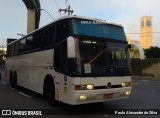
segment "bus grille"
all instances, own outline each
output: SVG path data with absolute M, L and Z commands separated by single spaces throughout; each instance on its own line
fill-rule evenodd
M 108 85 L 104 86 L 94 86 L 94 89 L 108 89 L 117 88 L 121 88 L 123 86 L 121 85 L 113 85 L 109 88 L 106 86 Z

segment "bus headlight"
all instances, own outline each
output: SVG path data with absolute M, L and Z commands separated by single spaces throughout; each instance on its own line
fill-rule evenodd
M 92 85 L 87 85 L 87 89 L 90 90 L 91 90 L 95 87 Z
M 127 87 L 132 86 L 132 82 L 123 82 L 122 85 L 122 87 Z
M 75 85 L 75 88 L 73 89 L 78 90 L 93 90 L 94 89 L 94 85 L 90 84 L 88 85 Z

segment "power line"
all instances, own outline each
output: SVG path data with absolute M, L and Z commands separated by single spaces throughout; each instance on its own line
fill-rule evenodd
M 140 34 L 153 33 L 160 33 L 160 32 L 145 32 L 143 33 L 125 33 L 128 34 Z
M 61 17 L 61 13 L 60 13 L 57 1 L 56 0 L 54 1 L 58 10 L 59 11 L 57 11 L 53 14 L 51 15 L 45 10 L 43 11 L 46 11 L 55 21 L 55 18 L 53 18 L 53 15 L 56 15 L 54 14 L 59 13 Z M 48 18 L 44 20 L 41 22 L 41 23 L 46 21 Z M 43 10 L 42 8 L 41 10 Z
M 45 18 L 42 22 L 41 20 L 41 24 L 47 21 L 50 17 Z M 51 15 L 53 16 L 59 12 L 59 10 L 54 13 Z M 55 17 L 54 16 L 54 18 L 55 18 Z
M 70 4 L 68 0 L 65 0 L 65 3 L 66 9 L 69 5 L 70 7 Z
M 59 9 L 58 4 L 56 0 L 55 0 L 56 6 L 59 11 Z M 60 11 L 59 14 L 61 15 Z
M 58 5 L 56 0 L 55 1 L 57 9 L 59 9 Z
M 47 10 L 43 9 L 38 9 L 44 11 L 54 20 L 55 20 L 53 17 Z

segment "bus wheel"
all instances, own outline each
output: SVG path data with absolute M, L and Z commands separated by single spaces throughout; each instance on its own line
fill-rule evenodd
M 9 77 L 10 86 L 13 88 L 13 76 L 11 71 Z
M 14 73 L 13 78 L 13 88 L 18 89 L 17 80 L 17 75 L 18 74 Z
M 48 101 L 51 106 L 58 106 L 58 102 L 59 101 L 55 100 L 55 89 L 54 82 L 52 81 L 48 81 L 46 84 L 48 85 L 45 85 L 46 89 L 45 87 L 46 91 L 46 96 Z

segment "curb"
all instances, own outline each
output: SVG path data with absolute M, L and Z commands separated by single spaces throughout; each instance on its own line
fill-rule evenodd
M 155 77 L 151 76 L 131 76 L 132 79 L 149 79 L 156 80 L 160 80 L 160 78 Z

